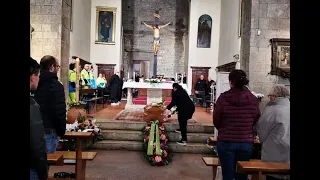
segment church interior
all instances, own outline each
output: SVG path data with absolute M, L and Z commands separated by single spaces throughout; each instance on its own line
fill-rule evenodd
M 82 173 L 77 174 L 74 165 L 79 169 L 77 156 L 69 159 L 64 157 L 64 164 L 50 166 L 49 177 L 54 177 L 56 172 L 75 172 L 78 179 L 96 180 L 101 179 L 181 179 L 198 180 L 221 179 L 221 169 L 218 161 L 213 160 L 210 165 L 203 157 L 214 157 L 215 144 L 218 133 L 213 124 L 212 115 L 215 108 L 215 103 L 220 94 L 230 89 L 228 75 L 234 70 L 239 69 L 245 72 L 249 80 L 248 89 L 257 95 L 261 112 L 269 101 L 268 97 L 269 89 L 278 83 L 290 89 L 290 0 L 120 0 L 30 0 L 30 29 L 31 57 L 39 62 L 44 55 L 56 56 L 61 68 L 58 73 L 59 81 L 63 84 L 66 96 L 69 97 L 70 64 L 74 63 L 77 76 L 76 95 L 75 101 L 86 100 L 85 117 L 97 123 L 101 137 L 97 142 L 86 143 L 87 147 L 83 147 L 82 153 L 97 152 L 91 159 L 82 155 Z M 162 102 L 165 107 L 171 102 L 172 83 L 178 82 L 186 91 L 195 104 L 195 110 L 192 119 L 188 121 L 188 145 L 180 146 L 175 143 L 181 136 L 173 131 L 179 127 L 178 116 L 174 114 L 162 121 L 167 133 L 169 152 L 173 154 L 173 159 L 167 167 L 157 168 L 149 165 L 142 154 L 144 132 L 142 131 L 148 124 L 146 120 L 150 104 Z M 105 86 L 99 90 L 95 88 L 79 88 L 79 80 L 83 78 L 79 71 L 84 70 L 86 65 L 91 65 L 93 79 L 97 79 L 100 75 L 105 79 Z M 119 101 L 114 101 L 109 93 L 113 90 L 104 91 L 112 80 L 113 74 L 117 74 L 122 82 Z M 215 82 L 204 89 L 196 89 L 202 75 L 206 83 Z M 92 95 L 91 100 L 81 99 L 88 94 Z M 77 162 L 69 163 L 70 159 L 75 159 Z M 207 91 L 201 96 L 202 90 Z M 73 109 L 69 107 L 68 113 Z M 62 141 L 61 146 L 66 146 Z M 256 179 L 252 174 L 251 179 Z

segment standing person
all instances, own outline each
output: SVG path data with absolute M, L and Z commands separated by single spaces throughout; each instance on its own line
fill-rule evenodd
M 123 81 L 124 83 L 123 78 L 119 78 L 119 82 L 118 86 L 119 90 L 117 96 L 117 103 L 120 104 L 121 103 L 123 88 L 122 90 L 123 85 Z
M 76 102 L 76 76 L 75 67 L 75 63 L 71 63 L 70 65 L 69 63 L 69 71 L 68 75 L 69 85 L 68 84 L 69 89 L 68 104 L 71 104 Z
M 90 68 L 90 64 L 85 64 L 83 70 L 82 68 L 80 75 L 81 73 L 80 79 L 81 77 L 82 87 L 83 89 L 87 89 L 91 87 L 90 78 L 90 74 L 89 72 Z
M 111 105 L 119 105 L 118 100 L 119 88 L 120 80 L 119 76 L 119 72 L 117 72 L 111 76 L 110 81 L 109 88 L 110 86 L 111 101 L 112 101 Z
M 244 71 L 240 70 L 234 70 L 229 75 L 229 83 L 231 89 L 221 94 L 217 100 L 213 116 L 213 123 L 218 131 L 217 144 L 217 151 L 222 169 L 223 180 L 247 180 L 248 178 L 247 174 L 236 173 L 236 161 L 249 161 L 252 154 L 252 150 L 254 139 L 254 131 L 253 127 L 261 115 L 259 108 L 259 103 L 257 98 L 245 87 L 249 82 Z
M 35 100 L 30 96 L 30 180 L 46 180 L 48 176 L 47 159 L 46 146 L 44 136 L 44 129 L 39 106 Z M 30 90 L 36 90 L 38 85 L 40 73 L 40 66 L 35 59 L 30 58 Z
M 181 132 L 182 139 L 178 142 L 177 143 L 181 145 L 186 145 L 187 143 L 187 121 L 192 118 L 193 114 L 195 111 L 195 107 L 188 94 L 182 87 L 182 86 L 177 83 L 173 83 L 172 99 L 170 103 L 167 107 L 169 111 L 173 106 L 177 106 L 176 110 L 178 113 L 179 129 L 175 131 L 177 132 Z
M 290 102 L 289 98 L 290 94 L 288 89 L 284 86 L 280 85 L 275 85 L 271 90 L 268 96 L 270 98 L 270 102 L 266 106 L 263 111 L 262 115 L 256 125 L 256 128 L 259 139 L 262 144 L 261 160 L 269 162 L 277 162 L 290 163 Z M 290 176 L 284 175 L 266 175 L 266 180 L 273 180 L 290 179 Z
M 37 89 L 35 93 L 35 99 L 39 104 L 41 108 L 41 115 L 42 115 L 45 134 L 46 145 L 47 149 L 47 153 L 55 153 L 59 141 L 62 136 L 64 136 L 66 129 L 66 105 L 64 88 L 62 84 L 58 80 L 57 73 L 60 67 L 56 58 L 50 55 L 46 55 L 41 59 L 40 64 L 41 72 L 39 84 Z

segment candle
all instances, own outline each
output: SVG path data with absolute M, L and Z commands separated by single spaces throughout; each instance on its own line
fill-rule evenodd
M 133 72 L 133 79 L 135 79 L 135 72 Z
M 128 79 L 127 77 L 128 81 L 130 79 L 129 75 L 129 71 L 128 74 Z
M 75 92 L 76 98 L 76 103 L 80 102 L 79 101 L 79 86 L 80 72 L 80 59 L 78 58 L 76 58 L 76 94 Z
M 178 79 L 178 73 L 176 73 L 176 77 L 175 80 L 177 83 Z
M 184 75 L 182 73 L 181 82 L 183 85 L 183 79 Z

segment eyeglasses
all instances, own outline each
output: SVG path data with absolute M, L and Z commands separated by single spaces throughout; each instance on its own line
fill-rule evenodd
M 57 69 L 58 68 L 62 67 L 60 65 L 56 65 Z

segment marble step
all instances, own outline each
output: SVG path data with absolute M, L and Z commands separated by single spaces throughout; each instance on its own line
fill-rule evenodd
M 192 133 L 203 133 L 214 134 L 214 127 L 213 125 L 197 124 L 188 124 L 187 127 L 187 132 Z M 179 129 L 179 124 L 165 123 L 164 124 L 164 125 L 166 129 L 166 131 L 170 132 L 174 132 L 177 129 Z
M 144 135 L 142 131 L 138 131 L 120 130 L 102 130 L 101 132 L 105 140 L 113 140 L 132 141 L 142 141 L 144 137 Z M 205 143 L 207 139 L 214 135 L 213 134 L 199 133 L 189 133 L 187 134 L 188 142 L 193 143 Z M 174 142 L 178 141 L 181 139 L 181 135 L 180 133 L 172 132 L 167 132 L 168 138 L 169 141 Z
M 142 146 L 143 142 L 139 141 L 124 141 L 108 140 L 104 140 L 102 141 L 96 142 L 92 147 L 93 149 L 112 150 L 123 150 L 138 151 L 142 151 Z M 174 153 L 182 153 L 203 154 L 211 154 L 214 152 L 203 143 L 189 143 L 185 146 L 180 145 L 174 142 L 170 142 L 168 143 L 169 149 L 170 151 Z

